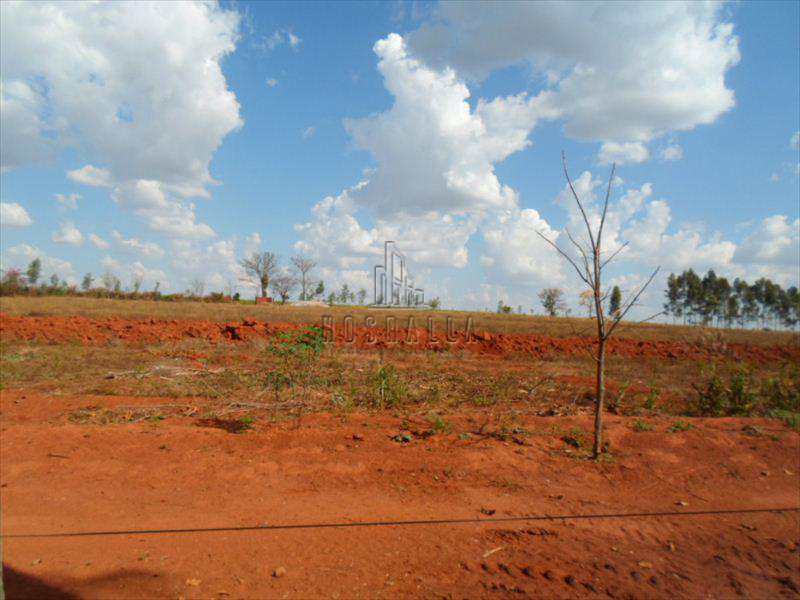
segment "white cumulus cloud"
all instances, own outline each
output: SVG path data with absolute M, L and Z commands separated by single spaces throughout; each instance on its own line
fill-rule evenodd
M 437 16 L 408 37 L 411 46 L 427 63 L 451 66 L 463 75 L 482 80 L 493 70 L 516 64 L 526 64 L 537 74 L 546 75 L 547 89 L 539 95 L 566 120 L 566 134 L 577 139 L 626 142 L 646 142 L 671 131 L 690 130 L 698 125 L 711 123 L 734 106 L 734 93 L 725 84 L 725 73 L 740 60 L 738 41 L 732 25 L 722 19 L 722 3 L 682 1 L 619 4 L 586 0 L 572 3 L 531 2 L 448 2 L 440 4 Z
M 614 163 L 618 165 L 632 164 L 636 164 L 644 162 L 648 160 L 650 155 L 648 149 L 643 143 L 637 142 L 605 142 L 602 145 L 598 155 L 598 162 L 602 165 L 606 165 Z
M 54 196 L 58 204 L 62 209 L 75 210 L 77 209 L 77 203 L 80 198 L 81 200 L 81 195 L 76 193 L 66 194 L 55 193 Z
M 157 182 L 164 194 L 163 205 L 141 215 L 152 229 L 173 235 L 209 235 L 210 227 L 195 224 L 194 207 L 182 199 L 192 196 L 208 196 L 207 187 L 215 182 L 208 171 L 212 156 L 226 135 L 242 126 L 238 103 L 221 70 L 220 61 L 236 48 L 240 15 L 213 2 L 125 3 L 3 2 L 0 6 L 0 50 L 2 78 L 2 145 L 4 170 L 35 162 L 66 147 L 78 147 L 93 163 L 67 173 L 72 180 L 88 185 L 114 188 L 120 195 L 140 181 Z
M 33 221 L 24 207 L 18 203 L 1 202 L 0 205 L 0 226 L 7 228 L 23 228 L 31 225 Z
M 70 222 L 63 222 L 58 230 L 54 231 L 51 237 L 52 241 L 56 243 L 77 246 L 83 245 L 84 237 L 81 231 L 76 228 L 74 224 Z
M 671 144 L 663 149 L 660 155 L 662 160 L 667 161 L 675 161 L 683 159 L 683 151 L 681 146 L 676 144 Z

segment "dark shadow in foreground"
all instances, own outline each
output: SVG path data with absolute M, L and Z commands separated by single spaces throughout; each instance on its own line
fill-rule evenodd
M 159 589 L 164 582 L 163 574 L 147 571 L 122 569 L 103 575 L 84 579 L 70 578 L 62 584 L 75 591 L 67 591 L 51 583 L 46 582 L 40 577 L 19 571 L 3 563 L 3 583 L 7 600 L 29 599 L 34 600 L 77 600 L 84 597 L 90 597 L 100 593 L 104 595 L 115 594 L 119 597 L 141 598 L 163 595 L 164 591 Z

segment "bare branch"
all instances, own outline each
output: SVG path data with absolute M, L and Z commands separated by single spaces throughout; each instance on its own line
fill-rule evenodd
M 575 269 L 579 277 L 590 287 L 592 287 L 592 285 L 588 279 L 582 274 L 580 269 L 573 259 L 559 247 L 545 236 L 541 232 L 537 231 L 537 234 L 560 253 Z
M 587 255 L 585 251 L 581 245 L 575 240 L 567 228 L 564 229 L 569 239 L 573 244 L 578 249 L 582 256 L 584 263 L 584 267 L 587 278 L 590 282 L 594 281 L 589 266 L 589 260 Z
M 576 201 L 582 215 L 590 240 L 590 244 L 593 249 L 597 248 L 590 224 L 582 203 L 581 203 L 580 199 L 575 190 L 567 169 L 566 157 L 564 152 L 562 149 L 562 160 L 563 170 L 572 194 Z
M 627 304 L 620 310 L 618 315 L 614 319 L 610 329 L 605 336 L 606 339 L 611 336 L 614 330 L 630 309 L 635 305 L 639 298 L 649 285 L 661 268 L 657 267 L 645 283 L 640 288 Z
M 600 246 L 604 224 L 606 218 L 607 210 L 609 202 L 610 194 L 613 183 L 615 172 L 616 164 L 615 166 L 615 162 L 612 166 L 611 174 L 610 175 L 604 202 L 601 220 L 598 231 L 597 238 L 597 243 L 598 247 Z
M 612 260 L 625 248 L 628 246 L 628 242 L 626 241 L 615 251 L 606 260 L 601 263 L 600 268 L 602 269 L 603 268 Z

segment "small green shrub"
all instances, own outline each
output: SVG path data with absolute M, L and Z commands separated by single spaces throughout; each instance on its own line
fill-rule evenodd
M 797 367 L 766 379 L 760 379 L 749 369 L 741 367 L 726 376 L 713 369 L 702 384 L 693 384 L 695 395 L 689 399 L 686 414 L 693 416 L 708 416 L 712 417 L 733 416 L 770 416 L 779 410 L 781 414 L 790 413 L 800 413 L 800 374 Z
M 634 431 L 641 432 L 651 431 L 654 429 L 653 425 L 647 422 L 640 419 L 638 419 L 633 422 L 632 427 Z
M 372 378 L 373 387 L 375 394 L 371 403 L 373 407 L 381 409 L 386 408 L 393 408 L 402 406 L 408 395 L 407 387 L 397 371 L 392 365 L 382 365 L 375 373 Z
M 676 433 L 690 430 L 695 427 L 690 423 L 682 420 L 678 420 L 669 427 L 667 431 L 671 433 Z

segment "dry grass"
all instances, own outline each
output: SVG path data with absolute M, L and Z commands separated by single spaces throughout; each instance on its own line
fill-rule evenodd
M 244 318 L 295 323 L 321 323 L 323 315 L 331 315 L 339 324 L 346 315 L 353 315 L 356 325 L 363 325 L 367 316 L 374 317 L 378 326 L 382 326 L 388 313 L 397 318 L 400 327 L 412 316 L 416 326 L 424 326 L 429 316 L 434 319 L 437 329 L 443 331 L 447 317 L 452 317 L 456 328 L 463 329 L 467 318 L 472 317 L 474 329 L 498 333 L 532 333 L 557 337 L 567 337 L 592 334 L 593 321 L 582 318 L 554 318 L 524 315 L 503 315 L 492 313 L 455 311 L 379 310 L 350 306 L 318 307 L 299 307 L 275 305 L 231 304 L 217 303 L 136 301 L 73 297 L 0 297 L 0 312 L 16 315 L 63 316 L 76 315 L 97 318 L 115 317 L 136 319 L 153 318 L 171 320 L 199 319 L 217 322 L 238 321 Z M 632 323 L 620 325 L 617 335 L 639 340 L 676 340 L 705 343 L 748 343 L 758 345 L 784 345 L 800 343 L 800 338 L 796 332 L 778 332 L 753 330 L 723 329 L 650 323 L 641 324 Z

